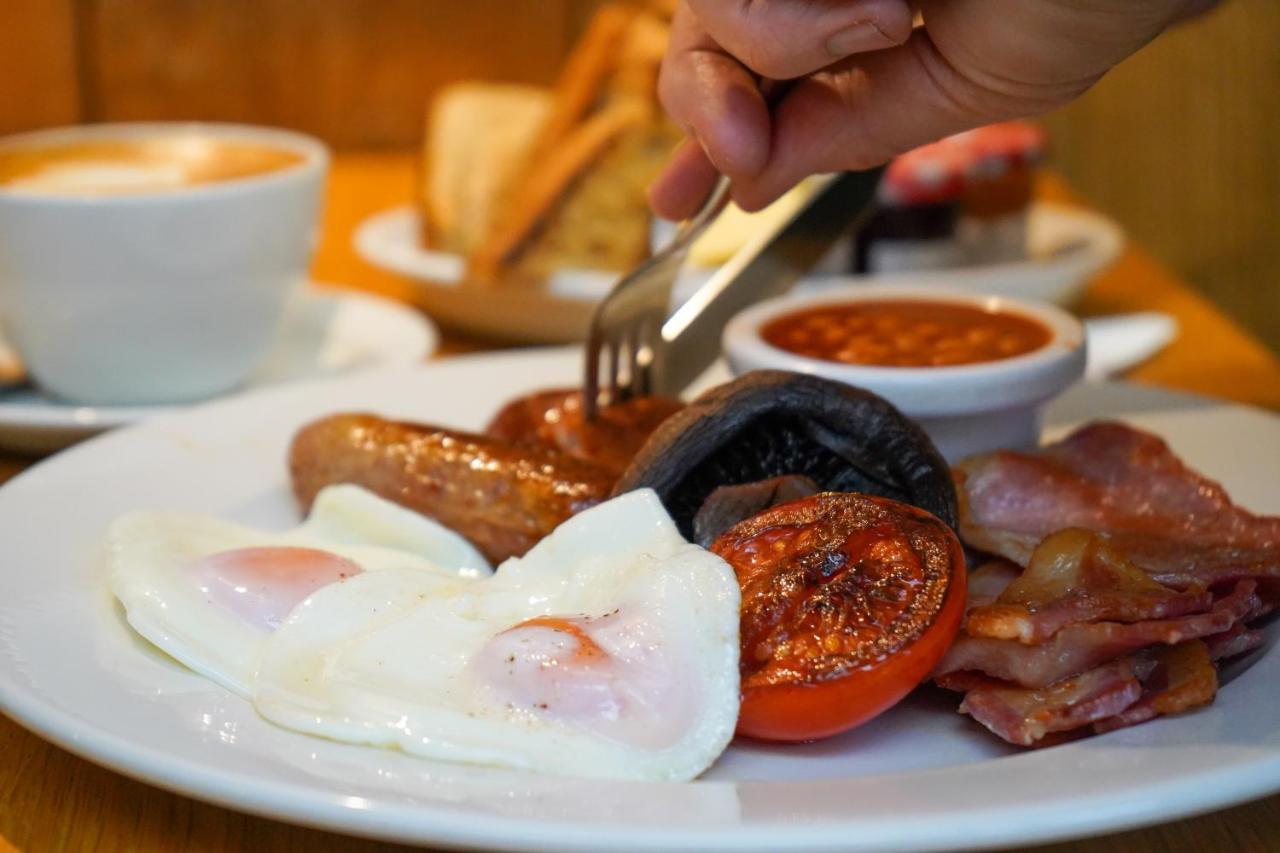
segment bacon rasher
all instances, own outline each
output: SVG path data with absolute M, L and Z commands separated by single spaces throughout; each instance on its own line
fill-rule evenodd
M 1129 624 L 1117 622 L 1079 622 L 1068 625 L 1043 642 L 1030 645 L 1014 640 L 975 637 L 963 632 L 947 653 L 935 671 L 935 677 L 969 670 L 1024 687 L 1042 688 L 1152 645 L 1171 645 L 1228 631 L 1245 617 L 1258 603 L 1255 581 L 1245 580 L 1238 583 L 1232 592 L 1215 602 L 1208 612 L 1170 619 L 1148 620 Z
M 990 679 L 983 683 L 972 681 L 960 708 L 1002 739 L 1019 746 L 1040 746 L 1058 742 L 1064 736 L 1106 732 L 1140 723 L 1159 715 L 1176 713 L 1211 702 L 1217 691 L 1217 676 L 1204 641 L 1193 640 L 1175 645 L 1154 648 L 1110 662 L 1042 688 L 1021 688 Z
M 1280 604 L 1280 518 L 1259 517 L 1233 504 L 1221 486 L 1186 467 L 1161 439 L 1123 425 L 1106 423 L 1087 426 L 1035 453 L 1001 451 L 965 461 L 955 469 L 961 496 L 962 534 L 968 546 L 1004 558 L 980 566 L 971 574 L 969 606 L 964 630 L 934 674 L 938 685 L 966 693 L 960 708 L 1007 742 L 1041 747 L 1086 734 L 1106 732 L 1211 702 L 1219 685 L 1214 661 L 1236 656 L 1263 644 L 1263 633 L 1248 625 Z
M 1018 640 L 1022 644 L 1041 643 L 1069 624 L 1084 622 L 1109 621 L 1126 623 L 1168 619 L 1207 611 L 1213 606 L 1213 594 L 1196 586 L 1180 592 L 1159 584 L 1099 536 L 1081 528 L 1069 528 L 1047 536 L 1033 552 L 1025 570 L 1011 579 L 992 602 L 970 607 L 965 623 L 968 636 Z
M 1034 549 L 1045 536 L 1067 527 L 1080 527 L 1106 536 L 1112 545 L 1161 584 L 1178 588 L 1206 587 L 1247 578 L 1280 580 L 1280 517 L 1259 517 L 1234 504 L 1221 485 L 1184 466 L 1161 438 L 1119 423 L 1096 423 L 1080 428 L 1063 440 L 1034 452 L 999 451 L 963 461 L 956 469 L 962 509 L 961 534 L 967 545 L 1026 566 Z

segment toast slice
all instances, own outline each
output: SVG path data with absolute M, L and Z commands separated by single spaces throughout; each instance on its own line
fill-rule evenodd
M 606 108 L 571 130 L 536 170 L 528 174 L 514 193 L 508 215 L 471 257 L 470 273 L 478 281 L 495 281 L 518 266 L 521 277 L 540 278 L 559 267 L 616 268 L 643 257 L 643 251 L 636 257 L 634 216 L 629 211 L 643 206 L 644 190 L 626 177 L 635 171 L 628 161 L 636 154 L 642 154 L 649 112 L 643 104 L 625 99 Z M 647 216 L 645 212 L 642 239 L 647 243 Z
M 563 267 L 624 271 L 648 255 L 651 218 L 644 191 L 682 135 L 662 114 L 656 99 L 656 80 L 666 43 L 668 25 L 663 17 L 636 5 L 603 6 L 567 63 L 556 90 L 554 107 L 535 144 L 531 168 L 512 191 L 510 210 L 470 258 L 470 278 L 489 283 L 512 278 L 541 279 Z
M 517 183 L 525 172 L 538 133 L 545 123 L 553 105 L 553 95 L 545 89 L 524 85 L 465 82 L 446 87 L 434 98 L 428 113 L 418 197 L 423 233 L 423 243 L 431 248 L 468 255 L 477 249 L 494 229 Z
M 479 282 L 543 279 L 562 268 L 624 270 L 648 254 L 650 217 L 644 192 L 681 135 L 663 116 L 656 99 L 656 79 L 667 41 L 668 20 L 649 3 L 612 3 L 600 9 L 567 60 L 555 88 L 549 92 L 524 86 L 474 83 L 459 84 L 442 91 L 430 108 L 420 185 L 424 243 L 468 257 L 468 280 Z

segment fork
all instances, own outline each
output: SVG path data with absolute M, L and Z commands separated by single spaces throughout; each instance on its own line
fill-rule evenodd
M 614 403 L 652 392 L 663 351 L 662 328 L 668 315 L 674 282 L 692 244 L 728 204 L 730 193 L 730 180 L 722 175 L 699 210 L 682 225 L 668 244 L 618 281 L 594 312 L 587 338 L 583 391 L 583 409 L 586 420 L 594 420 L 602 403 Z M 607 363 L 605 388 L 600 384 L 602 360 Z

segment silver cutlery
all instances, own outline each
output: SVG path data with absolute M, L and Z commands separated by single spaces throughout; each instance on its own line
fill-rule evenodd
M 652 394 L 659 385 L 664 356 L 663 325 L 667 317 L 673 285 L 691 245 L 719 214 L 729 202 L 730 180 L 722 176 L 695 215 L 683 224 L 668 244 L 619 280 L 595 310 L 587 337 L 583 390 L 584 414 L 588 420 L 595 418 L 603 393 L 604 401 L 620 401 L 632 396 Z M 603 389 L 601 385 L 601 361 L 606 361 Z
M 827 179 L 792 217 L 758 233 L 668 317 L 671 288 L 690 245 L 724 207 L 728 199 L 728 181 L 722 178 L 699 212 L 681 228 L 667 246 L 619 281 L 595 312 L 587 340 L 584 373 L 584 413 L 593 419 L 601 403 L 643 394 L 677 395 L 719 357 L 721 332 L 730 318 L 752 303 L 786 292 L 843 236 L 849 233 L 868 215 L 880 180 L 881 169 L 837 174 Z

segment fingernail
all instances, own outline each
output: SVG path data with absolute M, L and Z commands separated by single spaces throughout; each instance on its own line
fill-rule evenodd
M 878 50 L 894 46 L 894 42 L 889 38 L 872 22 L 864 21 L 852 25 L 833 34 L 827 41 L 825 46 L 828 53 L 833 57 L 842 58 L 858 53 Z
M 693 137 L 695 141 L 701 149 L 709 162 L 719 171 L 724 172 L 724 170 L 713 155 L 711 150 L 703 141 L 700 135 L 695 130 Z

